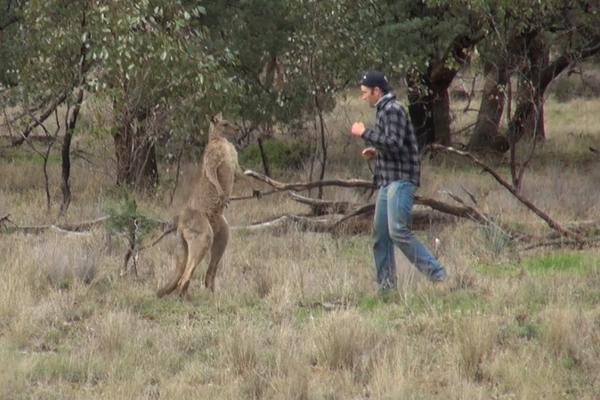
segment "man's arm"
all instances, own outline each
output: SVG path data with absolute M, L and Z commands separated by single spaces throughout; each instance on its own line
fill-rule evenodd
M 362 136 L 366 143 L 374 147 L 382 153 L 395 154 L 399 153 L 402 148 L 408 121 L 404 112 L 401 108 L 392 108 L 384 111 L 382 118 L 383 131 L 377 128 L 365 130 Z

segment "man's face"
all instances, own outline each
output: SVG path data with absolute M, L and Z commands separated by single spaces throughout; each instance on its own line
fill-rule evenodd
M 377 87 L 373 88 L 368 87 L 363 85 L 362 84 L 360 88 L 361 92 L 361 99 L 366 101 L 369 105 L 369 106 L 374 107 L 378 100 L 381 98 L 382 94 L 381 89 Z

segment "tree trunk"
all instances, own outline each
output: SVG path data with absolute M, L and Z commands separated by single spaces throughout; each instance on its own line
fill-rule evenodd
M 408 78 L 408 97 L 409 103 L 408 110 L 412 124 L 413 124 L 417 138 L 419 149 L 423 149 L 428 144 L 435 142 L 435 131 L 431 107 L 432 97 L 428 89 L 429 86 L 427 76 L 421 76 L 420 82 Z
M 450 104 L 449 100 L 448 87 L 433 92 L 432 113 L 435 136 L 435 141 L 440 144 L 445 145 L 450 145 L 451 141 L 450 126 Z
M 65 129 L 65 133 L 61 150 L 61 156 L 62 160 L 61 167 L 61 179 L 60 184 L 62 195 L 62 202 L 60 207 L 59 216 L 63 216 L 66 212 L 71 202 L 71 194 L 69 181 L 70 177 L 70 148 L 72 139 L 83 100 L 84 96 L 85 80 L 86 73 L 89 69 L 89 64 L 86 63 L 88 48 L 88 44 L 84 41 L 81 45 L 80 49 L 79 78 L 79 82 L 77 86 L 77 93 L 75 97 L 75 103 L 72 108 L 67 105 Z M 81 28 L 82 32 L 86 32 L 86 14 L 84 9 L 82 16 L 81 23 Z
M 426 75 L 422 75 L 416 80 L 409 79 L 409 88 L 408 93 L 409 105 L 408 109 L 410 117 L 414 127 L 420 149 L 429 144 L 438 143 L 445 145 L 449 145 L 451 141 L 450 128 L 450 109 L 448 89 L 452 80 L 456 74 L 456 71 L 429 68 Z
M 117 166 L 117 185 L 126 185 L 141 190 L 154 188 L 158 183 L 158 171 L 155 148 L 154 138 L 148 134 L 144 128 L 144 124 L 138 124 L 124 121 L 118 128 L 114 138 Z
M 553 78 L 549 80 L 544 79 L 545 72 L 549 67 L 549 48 L 543 37 L 539 32 L 535 32 L 526 42 L 525 66 L 522 68 L 517 89 L 517 107 L 514 115 L 509 124 L 509 131 L 508 133 L 511 145 L 514 145 L 525 135 L 539 139 L 544 139 L 545 135 L 543 119 L 543 114 L 544 93 L 548 85 Z M 565 64 L 561 70 L 565 68 L 569 64 Z
M 499 130 L 499 125 L 504 109 L 504 105 L 506 98 L 506 93 L 505 89 L 509 78 L 507 69 L 505 65 L 494 63 L 487 63 L 484 67 L 485 83 L 478 115 L 473 133 L 468 144 L 469 149 L 477 151 L 482 150 L 490 150 L 504 152 L 508 149 L 508 144 L 505 138 L 500 135 Z
M 408 82 L 409 113 L 414 126 L 420 149 L 428 144 L 435 143 L 450 145 L 451 141 L 450 124 L 450 109 L 448 89 L 458 71 L 454 65 L 464 65 L 469 59 L 472 48 L 483 37 L 470 37 L 466 34 L 455 37 L 443 57 L 438 60 L 432 60 L 426 72 L 417 76 L 409 77 Z
M 321 150 L 321 161 L 320 159 L 321 168 L 319 176 L 319 180 L 324 180 L 327 163 L 327 150 L 326 131 L 321 102 L 319 100 L 318 95 L 315 95 L 315 105 L 317 113 L 319 124 L 320 140 Z M 323 188 L 319 186 L 318 191 L 318 198 L 322 200 L 323 194 Z
M 267 154 L 264 148 L 262 136 L 261 138 L 260 133 L 257 138 L 257 142 L 262 162 L 263 166 L 264 174 L 269 177 L 272 177 L 270 165 Z
M 69 181 L 70 177 L 70 169 L 71 165 L 70 160 L 70 149 L 71 143 L 79 113 L 83 101 L 84 91 L 83 87 L 80 87 L 76 96 L 76 100 L 75 104 L 72 108 L 67 107 L 65 130 L 61 151 L 61 156 L 62 160 L 61 165 L 61 177 L 60 186 L 62 194 L 62 200 L 59 213 L 59 216 L 63 216 L 66 212 L 71 202 L 71 193 Z

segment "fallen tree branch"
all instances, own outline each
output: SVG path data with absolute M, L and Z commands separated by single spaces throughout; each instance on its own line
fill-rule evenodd
M 7 214 L 6 220 L 13 223 L 14 226 L 10 229 L 30 234 L 37 234 L 49 230 L 53 230 L 62 233 L 79 233 L 89 231 L 93 227 L 102 224 L 110 218 L 109 216 L 104 216 L 93 220 L 69 224 L 53 224 L 34 226 L 20 226 L 9 220 Z
M 467 152 L 436 144 L 431 144 L 432 149 L 443 151 L 459 155 L 470 159 L 474 163 L 490 174 L 515 197 L 528 208 L 547 223 L 550 227 L 558 232 L 563 236 L 576 240 L 581 246 L 587 241 L 580 235 L 564 228 L 557 222 L 553 220 L 550 216 L 538 208 L 530 201 L 520 194 L 518 192 L 512 185 L 505 180 L 494 170 L 471 154 Z
M 258 199 L 257 195 L 253 194 L 249 195 L 243 196 L 234 196 L 229 198 L 230 201 L 238 201 L 243 200 Z M 278 190 L 271 190 L 273 191 L 264 192 L 260 192 L 260 197 L 268 196 L 276 193 L 280 193 L 282 191 Z
M 347 212 L 350 208 L 356 208 L 359 204 L 353 204 L 347 201 L 332 201 L 307 197 L 292 191 L 288 193 L 291 198 L 296 201 L 300 203 L 308 205 L 311 207 L 313 215 L 321 215 L 326 214 L 339 213 L 343 214 Z
M 552 239 L 539 241 L 525 246 L 519 249 L 521 251 L 527 251 L 536 249 L 542 247 L 553 247 L 560 248 L 566 246 L 572 246 L 581 247 L 580 242 L 572 239 L 566 239 L 562 237 Z M 600 242 L 600 236 L 597 236 L 586 240 L 586 245 L 592 245 Z
M 321 187 L 331 186 L 363 188 L 372 188 L 374 184 L 370 181 L 360 179 L 338 180 L 340 179 L 324 180 L 308 182 L 285 183 L 275 180 L 257 172 L 250 170 L 246 170 L 244 174 L 267 184 L 281 191 L 287 190 L 296 191 L 301 191 Z
M 280 231 L 284 232 L 293 227 L 302 231 L 322 232 L 325 233 L 331 232 L 331 225 L 332 227 L 331 217 L 323 217 L 313 218 L 304 216 L 292 215 L 283 215 L 267 221 L 245 226 L 234 226 L 230 228 L 233 230 L 243 230 L 252 232 L 265 231 Z
M 288 190 L 305 190 L 318 187 L 328 186 L 372 188 L 374 184 L 370 181 L 358 179 L 342 180 L 335 179 L 329 180 L 306 182 L 286 183 L 275 180 L 264 175 L 248 169 L 245 174 L 269 185 L 281 191 Z M 484 216 L 474 208 L 469 206 L 456 206 L 431 198 L 416 195 L 414 198 L 414 204 L 424 205 L 441 212 L 464 218 L 469 218 L 485 224 L 489 223 L 489 218 Z M 349 208 L 350 204 L 346 205 L 341 202 L 330 202 L 323 200 L 317 200 L 295 194 L 291 197 L 298 202 L 301 197 L 303 203 L 321 207 L 327 204 L 331 207 Z
M 319 233 L 344 234 L 363 234 L 370 233 L 372 229 L 372 213 L 374 210 L 374 204 L 368 204 L 356 210 L 355 212 L 348 215 L 338 214 L 334 214 L 326 216 L 316 216 L 294 215 L 287 214 L 279 216 L 260 222 L 244 226 L 235 226 L 230 229 L 234 230 L 245 230 L 251 232 L 286 232 L 292 229 Z M 414 210 L 412 216 L 411 228 L 414 230 L 422 230 L 426 229 L 434 223 L 439 222 L 449 222 L 456 217 L 434 211 L 422 210 Z M 356 220 L 350 221 L 353 217 Z

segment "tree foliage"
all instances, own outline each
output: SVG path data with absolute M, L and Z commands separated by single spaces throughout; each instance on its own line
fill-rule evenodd
M 519 78 L 519 105 L 511 117 L 515 138 L 528 126 L 532 110 L 542 110 L 544 90 L 552 79 L 578 61 L 598 52 L 598 6 L 586 0 L 550 0 L 532 3 L 524 0 L 431 0 L 413 1 L 329 0 L 246 0 L 238 1 L 142 0 L 135 2 L 107 2 L 99 0 L 48 1 L 0 0 L 0 99 L 22 109 L 19 128 L 27 133 L 61 103 L 72 106 L 89 95 L 97 97 L 110 104 L 119 182 L 136 185 L 140 181 L 155 183 L 158 176 L 157 163 L 162 154 L 173 153 L 173 143 L 185 140 L 202 143 L 208 115 L 223 110 L 257 130 L 270 130 L 273 126 L 316 127 L 320 134 L 319 154 L 323 172 L 326 164 L 327 147 L 323 114 L 333 109 L 337 95 L 356 85 L 362 70 L 377 68 L 387 72 L 394 86 L 405 79 L 409 88 L 409 109 L 418 130 L 429 141 L 450 142 L 449 87 L 459 70 L 477 59 L 477 67 L 492 72 L 500 66 L 505 75 L 490 82 L 495 93 L 504 93 L 511 76 Z

